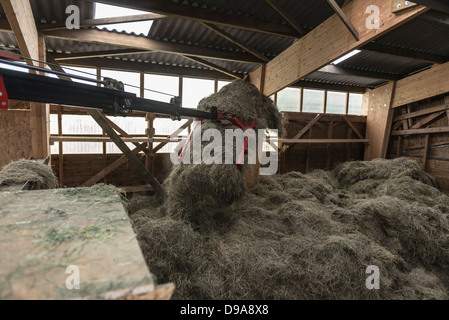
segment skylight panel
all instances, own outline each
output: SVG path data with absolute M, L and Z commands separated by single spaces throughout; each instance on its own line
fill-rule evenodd
M 131 9 L 115 6 L 98 3 L 95 3 L 95 12 L 94 17 L 95 19 L 110 18 L 144 14 L 148 14 L 150 12 Z M 123 23 L 104 25 L 98 25 L 97 28 L 105 28 L 111 31 L 115 29 L 120 32 L 124 31 L 127 33 L 131 33 L 148 35 L 148 34 L 153 23 L 153 21 L 141 21 L 139 22 L 133 22 Z

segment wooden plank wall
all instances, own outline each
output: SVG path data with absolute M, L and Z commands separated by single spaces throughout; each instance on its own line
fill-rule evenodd
M 309 172 L 315 169 L 332 169 L 336 164 L 351 160 L 363 160 L 365 146 L 363 143 L 309 144 L 302 144 L 292 144 L 288 150 L 280 155 L 280 173 L 284 173 L 292 171 L 299 171 L 303 173 Z M 341 115 L 334 115 L 326 114 L 303 135 L 301 139 L 359 139 L 359 138 Z M 284 134 L 284 138 L 292 138 L 311 121 L 317 116 L 317 114 L 305 113 L 286 113 L 288 116 L 288 121 L 285 125 L 286 134 Z M 366 116 L 347 116 L 347 118 L 364 138 L 366 131 Z
M 0 145 L 0 169 L 5 165 L 13 161 L 16 161 L 22 159 L 29 159 L 32 155 L 32 145 L 31 140 L 32 138 L 30 126 L 30 110 L 9 110 L 7 111 L 0 111 L 0 122 L 1 126 Z
M 430 174 L 436 177 L 440 187 L 445 192 L 449 192 L 449 102 L 449 95 L 441 95 L 418 102 L 405 105 L 395 109 L 391 135 L 389 141 L 388 158 L 405 157 L 409 157 L 418 161 L 424 170 Z
M 102 154 L 64 154 L 63 169 L 64 187 L 75 187 L 79 186 L 103 169 L 105 165 Z M 132 165 L 126 163 L 107 176 L 105 180 L 98 182 L 110 184 L 117 186 L 139 186 L 145 184 L 143 177 Z M 155 170 L 154 175 L 160 182 L 164 181 L 170 172 L 172 164 L 168 153 L 159 153 L 155 155 Z M 59 155 L 52 155 L 52 168 L 56 175 L 59 176 Z M 122 156 L 118 154 L 107 154 L 106 167 Z M 138 156 L 144 164 L 146 159 L 140 153 Z

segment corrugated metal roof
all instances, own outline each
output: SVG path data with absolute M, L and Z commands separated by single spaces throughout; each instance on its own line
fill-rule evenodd
M 421 52 L 444 56 L 448 57 L 449 61 L 449 23 L 439 23 L 432 20 L 433 15 L 439 14 L 431 10 L 404 24 L 376 40 L 376 42 L 389 45 L 400 48 L 404 48 Z
M 449 57 L 449 24 L 433 19 L 435 12 L 431 10 L 397 28 L 377 39 L 376 42 L 398 48 L 403 48 L 445 57 Z M 173 18 L 155 20 L 148 35 L 139 35 L 157 40 L 175 42 L 185 44 L 211 47 L 224 50 L 243 51 L 243 49 L 195 21 Z M 363 51 L 338 65 L 351 69 L 384 73 L 389 75 L 404 76 L 429 67 L 430 63 L 418 60 L 367 51 Z M 283 18 L 263 0 L 203 0 L 199 3 L 194 0 L 170 0 L 216 11 L 256 18 L 265 21 L 286 24 Z M 276 0 L 304 29 L 313 29 L 334 14 L 326 0 Z M 82 19 L 93 19 L 93 3 L 80 0 L 30 0 L 36 21 L 48 23 L 63 23 L 67 16 L 64 9 L 71 4 L 80 6 Z M 222 26 L 218 27 L 260 52 L 270 59 L 279 54 L 292 44 L 293 39 Z M 182 67 L 205 69 L 209 68 L 178 55 L 157 52 L 135 55 L 125 55 L 115 59 L 125 60 Z M 346 75 L 316 72 L 305 78 L 304 81 L 373 88 L 383 84 L 384 80 Z M 51 52 L 74 53 L 122 49 L 116 46 L 46 38 L 47 49 Z M 257 64 L 210 59 L 204 59 L 214 64 L 240 74 L 247 74 L 257 68 Z M 18 45 L 12 33 L 0 33 L 0 45 L 8 47 Z M 343 0 L 337 0 L 338 4 L 342 6 Z M 0 14 L 4 13 L 0 6 Z
M 373 78 L 356 77 L 347 75 L 334 74 L 318 72 L 312 74 L 302 79 L 302 80 L 307 81 L 331 84 L 350 86 L 354 86 L 370 88 L 374 88 L 386 83 L 386 80 L 371 79 Z
M 411 59 L 379 53 L 364 51 L 356 55 L 355 55 L 339 64 L 341 66 L 359 70 L 378 72 L 387 74 L 404 76 L 416 71 L 426 68 L 433 65 L 429 63 Z

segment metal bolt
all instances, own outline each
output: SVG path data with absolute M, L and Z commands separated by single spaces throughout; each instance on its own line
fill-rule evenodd
M 0 96 L 3 96 L 3 94 L 0 90 Z
M 409 5 L 410 1 L 405 1 L 405 4 L 406 6 Z
M 397 4 L 397 8 L 400 8 L 401 6 L 401 4 Z
M 8 104 L 6 102 L 2 102 L 2 105 L 5 106 Z

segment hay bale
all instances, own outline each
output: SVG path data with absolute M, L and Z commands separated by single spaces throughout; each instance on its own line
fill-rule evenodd
M 170 217 L 187 221 L 197 228 L 202 229 L 205 233 L 210 229 L 216 228 L 218 224 L 226 223 L 231 221 L 233 217 L 233 212 L 227 208 L 245 195 L 246 187 L 242 174 L 235 165 L 207 165 L 203 164 L 197 165 L 181 165 L 174 169 L 167 180 L 164 184 L 167 197 L 166 203 L 167 213 Z
M 5 166 L 0 173 L 0 190 L 10 187 L 14 187 L 20 189 L 28 180 L 31 184 L 31 190 L 59 188 L 59 183 L 53 172 L 49 166 L 30 160 L 18 160 L 20 161 L 13 162 Z
M 223 112 L 231 113 L 237 116 L 242 122 L 248 126 L 257 118 L 255 129 L 265 129 L 267 128 L 279 130 L 279 136 L 283 135 L 282 116 L 270 98 L 264 95 L 252 84 L 243 80 L 236 80 L 225 86 L 218 92 L 202 99 L 197 106 L 199 110 L 207 111 L 211 107 L 216 107 Z

